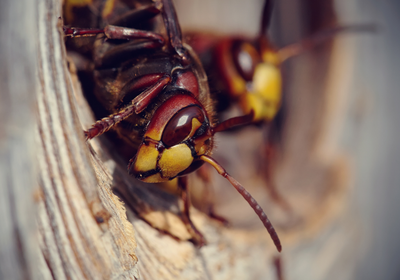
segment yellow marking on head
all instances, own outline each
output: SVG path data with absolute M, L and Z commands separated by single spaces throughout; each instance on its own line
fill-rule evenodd
M 201 145 L 195 146 L 196 151 L 198 156 L 206 154 L 207 151 L 209 147 L 208 146 L 203 143 L 205 142 L 201 143 Z M 199 146 L 201 147 L 198 147 Z
M 189 135 L 189 138 L 193 136 L 194 135 L 198 128 L 200 128 L 202 124 L 197 118 L 193 118 L 192 121 L 192 129 Z
M 193 159 L 190 148 L 184 144 L 178 144 L 180 145 L 173 146 L 165 150 L 164 151 L 158 163 L 162 173 L 163 177 L 168 178 L 172 178 L 176 176 L 183 171 L 189 167 L 193 161 Z
M 207 146 L 204 143 L 204 141 L 198 142 L 195 141 L 195 143 L 194 147 L 197 154 L 197 155 L 201 155 L 205 154 L 207 150 Z M 194 135 L 198 128 L 200 128 L 202 124 L 198 119 L 194 118 L 192 121 L 192 130 L 190 133 L 188 138 L 192 137 Z
M 193 136 L 197 130 L 201 127 L 202 124 L 201 123 L 197 118 L 193 118 L 192 121 L 192 129 L 190 133 L 188 138 L 194 137 Z M 198 147 L 196 144 L 195 147 L 196 153 L 198 153 Z
M 281 99 L 281 93 L 282 87 L 281 74 L 280 69 L 273 65 L 266 63 L 258 64 L 255 70 L 253 78 L 253 85 L 254 91 L 262 96 L 267 100 L 276 101 Z
M 254 117 L 253 122 L 263 121 L 271 121 L 276 115 L 280 107 L 280 102 L 268 102 L 259 95 L 251 94 L 246 94 L 241 99 L 241 103 L 243 111 L 247 114 L 252 110 L 254 111 Z
M 259 120 L 269 121 L 273 119 L 277 113 L 279 109 L 281 101 L 282 82 L 281 73 L 279 68 L 269 63 L 261 63 L 256 66 L 253 78 L 253 90 L 245 95 L 241 97 L 240 103 L 244 112 L 246 114 L 253 110 L 255 115 L 254 117 L 254 121 L 261 121 Z
M 162 178 L 160 174 L 161 173 L 157 173 L 155 174 L 154 174 L 145 178 L 142 178 L 141 181 L 148 183 L 157 183 L 164 182 L 168 180 L 168 178 Z
M 163 128 L 165 127 L 154 127 L 150 129 L 149 129 L 146 131 L 144 136 L 155 140 L 160 142 L 163 134 Z
M 137 153 L 136 160 L 134 165 L 133 170 L 136 173 L 141 173 L 156 169 L 157 160 L 159 153 L 155 147 L 151 145 L 149 146 L 144 145 L 146 144 L 142 144 L 139 149 Z

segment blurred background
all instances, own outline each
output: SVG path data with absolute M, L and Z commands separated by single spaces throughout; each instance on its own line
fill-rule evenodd
M 346 125 L 344 141 L 346 148 L 354 155 L 355 165 L 355 187 L 352 197 L 356 209 L 359 213 L 364 232 L 365 240 L 360 251 L 360 262 L 356 270 L 355 279 L 400 279 L 400 269 L 398 265 L 400 257 L 400 243 L 397 239 L 400 235 L 399 203 L 400 193 L 400 151 L 399 147 L 400 135 L 398 122 L 400 115 L 397 106 L 400 101 L 399 79 L 400 63 L 398 31 L 400 26 L 400 3 L 396 1 L 362 1 L 337 1 L 336 6 L 340 20 L 345 23 L 360 22 L 371 22 L 377 25 L 378 31 L 372 36 L 364 37 L 357 39 L 356 63 L 355 74 L 351 92 L 353 96 L 352 107 L 354 111 L 350 112 L 353 116 Z M 358 102 L 362 103 L 365 108 L 357 113 Z
M 322 27 L 332 25 L 333 20 L 323 17 L 331 12 L 323 7 L 331 5 L 338 26 L 357 24 L 372 24 L 376 26 L 376 31 L 372 33 L 338 35 L 336 41 L 333 54 L 337 62 L 333 64 L 326 90 L 342 96 L 333 114 L 336 120 L 330 120 L 328 130 L 323 139 L 326 142 L 331 142 L 332 153 L 340 152 L 348 155 L 350 177 L 349 184 L 341 213 L 336 216 L 311 239 L 304 239 L 291 251 L 284 254 L 285 270 L 288 279 L 400 279 L 400 243 L 397 239 L 400 235 L 399 203 L 400 195 L 400 131 L 397 123 L 400 118 L 398 107 L 400 103 L 400 53 L 399 29 L 400 25 L 400 2 L 396 1 L 348 0 L 324 1 L 306 1 L 282 0 L 275 3 L 271 32 L 271 37 L 278 47 L 293 43 L 315 31 L 311 18 Z M 257 34 L 260 13 L 263 2 L 259 0 L 247 1 L 222 0 L 218 1 L 197 1 L 175 0 L 182 28 L 190 30 L 195 29 L 211 30 L 227 34 L 244 34 L 250 36 Z M 288 73 L 288 81 L 302 75 L 301 60 L 297 60 L 284 66 Z M 315 57 L 308 60 L 315 64 Z

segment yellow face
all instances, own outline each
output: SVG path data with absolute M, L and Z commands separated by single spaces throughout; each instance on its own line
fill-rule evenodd
M 262 62 L 257 65 L 255 69 L 250 89 L 240 97 L 239 101 L 243 111 L 247 114 L 253 109 L 254 114 L 254 121 L 271 121 L 275 116 L 280 108 L 281 100 L 282 82 L 280 69 L 271 63 Z
M 211 136 L 208 132 L 208 121 L 201 107 L 196 105 L 186 107 L 176 112 L 175 115 L 162 125 L 162 129 L 158 129 L 161 133 L 157 132 L 157 125 L 150 126 L 144 135 L 144 139 L 138 150 L 135 160 L 129 167 L 129 172 L 133 174 L 137 179 L 150 183 L 156 183 L 168 181 L 178 176 L 182 173 L 186 171 L 190 172 L 195 170 L 199 162 L 196 163 L 196 159 L 205 154 L 211 149 L 210 143 Z
M 145 182 L 152 183 L 164 182 L 174 178 L 180 173 L 190 167 L 194 159 L 189 148 L 186 144 L 179 144 L 160 151 L 157 147 L 159 145 L 149 144 L 145 142 L 140 147 L 137 154 L 135 162 L 132 169 L 132 174 L 139 175 L 137 178 Z M 150 173 L 152 175 L 145 176 Z
M 226 56 L 223 61 L 225 69 L 223 70 L 229 86 L 229 90 L 232 97 L 238 100 L 241 107 L 244 113 L 249 114 L 252 110 L 254 113 L 254 121 L 271 121 L 277 113 L 280 107 L 281 101 L 282 81 L 281 72 L 279 67 L 280 63 L 279 57 L 275 51 L 266 46 L 263 51 L 258 50 L 253 44 L 245 40 L 240 40 L 231 42 L 230 47 L 232 54 L 230 62 Z M 224 44 L 228 44 L 226 41 Z

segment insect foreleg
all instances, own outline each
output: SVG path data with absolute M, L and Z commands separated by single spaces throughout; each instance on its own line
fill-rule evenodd
M 180 189 L 181 193 L 181 197 L 183 201 L 184 206 L 183 213 L 183 220 L 188 230 L 195 239 L 196 243 L 201 247 L 201 246 L 206 245 L 206 241 L 204 237 L 200 232 L 195 226 L 191 220 L 189 211 L 190 207 L 190 200 L 187 186 L 188 186 L 187 180 L 187 176 L 183 176 L 178 178 L 178 185 Z
M 85 131 L 85 135 L 87 139 L 91 139 L 102 134 L 123 120 L 129 117 L 134 114 L 138 114 L 143 111 L 171 80 L 171 77 L 168 75 L 164 75 L 155 83 L 149 87 L 136 97 L 132 100 L 131 104 L 126 107 L 122 109 L 118 112 L 102 119 L 98 121 L 87 131 Z
M 173 5 L 171 0 L 157 0 L 162 2 L 163 7 L 162 12 L 164 22 L 170 41 L 172 47 L 182 60 L 184 62 L 189 63 L 190 58 L 187 49 L 183 46 L 182 39 L 182 34 L 179 22 Z

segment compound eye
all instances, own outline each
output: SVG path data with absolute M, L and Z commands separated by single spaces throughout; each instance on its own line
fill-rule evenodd
M 166 147 L 170 147 L 180 143 L 190 137 L 193 136 L 196 131 L 205 120 L 204 111 L 199 107 L 194 105 L 182 109 L 175 114 L 173 118 L 169 121 L 164 130 L 162 137 L 162 141 Z M 193 119 L 196 119 L 198 126 L 193 126 Z
M 238 71 L 244 80 L 248 81 L 252 80 L 255 69 L 257 65 L 261 60 L 260 56 L 258 52 L 254 46 L 249 43 L 241 41 L 238 41 L 233 44 L 232 48 L 233 54 L 233 59 L 236 67 Z

